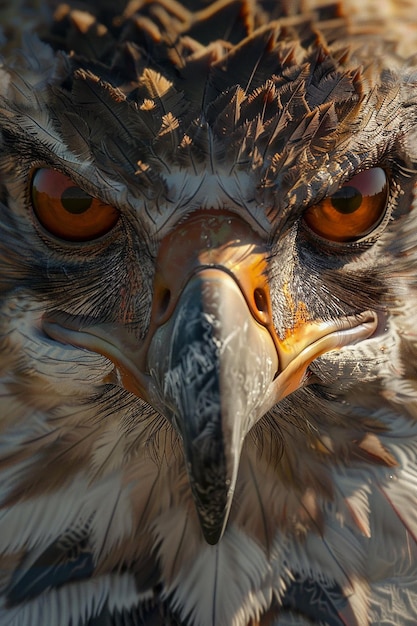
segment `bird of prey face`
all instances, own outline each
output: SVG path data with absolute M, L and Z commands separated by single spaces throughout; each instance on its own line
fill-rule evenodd
M 37 7 L 33 2 L 3 6 L 4 60 L 0 70 L 0 620 L 1 626 L 377 626 L 411 626 L 417 623 L 417 176 L 417 85 L 415 1 L 374 6 L 316 0 L 307 8 L 284 0 L 148 1 L 90 1 Z

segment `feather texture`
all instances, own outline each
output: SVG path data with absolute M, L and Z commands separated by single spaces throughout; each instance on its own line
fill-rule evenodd
M 411 626 L 417 622 L 417 335 L 415 329 L 417 253 L 416 226 L 417 29 L 415 0 L 394 3 L 264 0 L 154 1 L 53 3 L 7 2 L 1 4 L 3 59 L 0 76 L 0 624 L 7 626 L 345 626 Z M 210 386 L 212 365 L 203 349 L 207 338 L 193 329 L 201 309 L 189 309 L 186 323 L 175 313 L 203 273 L 219 269 L 219 248 L 231 248 L 225 272 L 250 310 L 250 322 L 269 336 L 279 352 L 262 371 L 260 363 L 236 368 L 218 392 Z M 226 486 L 233 483 L 221 539 L 208 545 L 198 498 L 214 497 L 218 486 L 206 479 L 214 469 L 207 464 L 203 472 L 207 493 L 197 494 L 187 443 L 170 388 L 175 384 L 184 395 L 189 423 L 245 388 L 248 396 L 220 429 L 224 448 L 234 424 L 247 410 L 251 430 L 242 437 L 239 467 Z M 375 168 L 384 170 L 387 190 L 382 214 L 350 240 L 333 240 L 314 230 L 306 217 L 313 208 L 336 206 L 339 192 L 351 188 L 356 176 Z M 117 211 L 117 224 L 92 238 L 63 237 L 49 226 L 55 200 L 65 206 L 65 192 L 51 192 L 46 217 L 36 209 L 44 191 L 35 177 L 39 170 L 58 174 L 105 215 L 109 206 Z M 191 404 L 190 386 L 170 364 L 159 380 L 152 368 L 152 344 L 172 365 L 179 356 L 166 347 L 178 324 L 195 339 L 185 346 L 190 374 L 204 386 L 198 404 Z M 287 372 L 293 365 L 298 383 L 271 404 L 256 395 L 275 366 L 278 378 Z M 205 329 L 212 328 L 210 359 L 228 351 L 232 336 L 216 336 L 226 301 L 203 315 Z M 376 324 L 372 335 L 356 336 L 366 314 Z M 354 338 L 319 351 L 317 344 L 351 333 Z M 252 273 L 239 270 L 261 249 L 263 257 Z M 167 244 L 181 248 L 172 264 L 164 265 Z M 218 441 L 217 465 L 232 463 Z M 297 365 L 308 350 L 316 351 L 303 369 Z M 321 335 L 313 342 L 307 330 L 319 325 Z M 385 189 L 362 194 L 374 202 Z M 223 242 L 231 224 L 241 227 Z M 268 406 L 256 419 L 254 406 Z M 210 456 L 195 436 L 195 448 Z M 263 287 L 252 289 L 255 273 Z M 237 329 L 245 344 L 247 327 Z M 217 426 L 208 418 L 206 431 Z

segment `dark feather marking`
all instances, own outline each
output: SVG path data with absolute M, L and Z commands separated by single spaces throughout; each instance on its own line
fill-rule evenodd
M 57 588 L 72 581 L 77 581 L 90 578 L 94 570 L 94 565 L 92 555 L 88 550 L 87 534 L 73 533 L 61 538 L 44 551 L 40 556 L 21 577 L 20 569 L 15 570 L 6 594 L 6 598 L 10 607 L 32 599 L 51 588 Z
M 360 626 L 350 610 L 349 616 L 346 620 L 342 612 L 347 606 L 347 602 L 342 590 L 336 583 L 330 583 L 319 582 L 313 579 L 309 578 L 304 579 L 300 576 L 296 576 L 287 589 L 282 600 L 282 606 L 284 610 L 291 610 L 301 617 L 305 616 L 317 623 L 322 621 L 328 626 Z

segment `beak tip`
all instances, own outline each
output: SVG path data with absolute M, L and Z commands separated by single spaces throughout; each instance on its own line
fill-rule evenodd
M 202 511 L 198 510 L 198 514 L 200 523 L 201 530 L 205 540 L 209 545 L 215 545 L 219 543 L 223 536 L 225 529 L 228 516 L 225 510 L 224 515 L 216 515 L 216 518 L 214 520 L 210 520 Z
M 217 487 L 213 488 L 206 484 L 202 489 L 202 485 L 195 481 L 195 477 L 191 473 L 190 478 L 190 484 L 202 533 L 206 542 L 211 545 L 216 545 L 222 538 L 228 521 L 230 508 L 232 497 L 232 492 L 228 485 L 228 481 L 219 477 L 215 482 Z
M 202 524 L 202 529 L 204 537 L 206 541 L 209 545 L 216 545 L 221 539 L 223 535 L 223 528 L 221 527 L 214 529 L 210 528 L 210 529 L 205 528 Z

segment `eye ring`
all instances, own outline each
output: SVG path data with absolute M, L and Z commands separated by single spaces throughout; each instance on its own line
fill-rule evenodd
M 347 181 L 333 194 L 325 198 L 317 204 L 310 207 L 304 212 L 303 219 L 308 228 L 321 238 L 333 242 L 343 243 L 356 241 L 370 234 L 381 222 L 386 213 L 389 194 L 389 186 L 388 177 L 384 169 L 379 166 L 360 172 Z
M 119 211 L 112 206 L 89 194 L 83 189 L 75 184 L 68 176 L 52 168 L 38 168 L 33 171 L 30 184 L 30 197 L 34 215 L 42 227 L 48 232 L 61 240 L 80 243 L 94 240 L 101 237 L 113 229 L 120 217 Z

